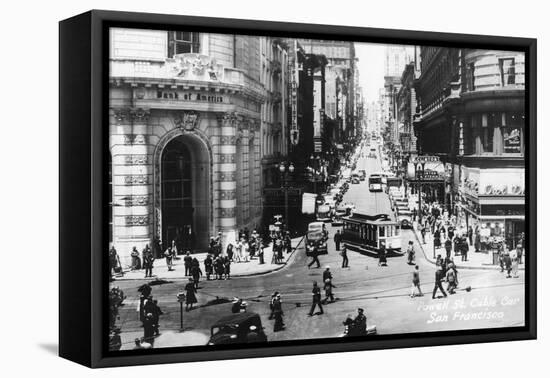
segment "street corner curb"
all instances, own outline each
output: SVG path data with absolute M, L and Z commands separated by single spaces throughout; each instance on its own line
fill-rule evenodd
M 454 263 L 458 269 L 477 270 L 497 270 L 500 268 L 497 266 L 466 266 L 459 264 Z M 423 254 L 426 261 L 435 266 L 436 265 L 435 261 L 432 261 L 427 255 L 424 248 L 424 244 L 421 243 L 416 229 L 413 226 L 413 231 L 416 239 L 421 249 Z M 520 267 L 519 270 L 525 270 L 525 267 Z
M 233 277 L 241 277 L 239 278 L 247 277 L 251 277 L 265 275 L 272 273 L 273 273 L 282 269 L 288 265 L 294 257 L 296 251 L 299 247 L 302 242 L 305 238 L 305 237 L 306 236 L 302 237 L 299 243 L 295 246 L 285 262 L 282 264 L 280 264 L 273 268 L 268 270 L 259 272 L 245 273 L 233 275 Z
M 242 273 L 232 274 L 231 277 L 240 278 L 252 277 L 257 276 L 266 275 L 278 271 L 282 269 L 289 264 L 294 257 L 297 249 L 299 248 L 305 237 L 304 235 L 300 240 L 296 246 L 292 251 L 285 262 L 281 264 L 279 264 L 274 268 L 263 271 L 246 273 Z M 141 278 L 118 278 L 110 282 L 123 281 L 145 281 L 151 279 Z M 189 278 L 185 277 L 181 278 L 158 278 L 164 280 L 176 281 L 180 281 L 188 279 Z

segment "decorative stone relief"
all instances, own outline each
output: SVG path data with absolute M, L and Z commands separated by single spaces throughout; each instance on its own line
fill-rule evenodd
M 149 203 L 149 196 L 130 196 L 132 197 L 127 197 L 125 200 L 125 204 L 127 207 L 136 206 L 147 206 Z
M 128 108 L 114 108 L 113 111 L 113 116 L 115 120 L 116 124 L 120 124 L 122 122 L 126 120 L 130 120 L 131 118 L 130 113 L 130 109 Z
M 149 180 L 148 175 L 131 175 L 129 176 L 125 176 L 124 178 L 126 186 L 127 185 L 144 185 L 148 184 Z
M 221 136 L 220 139 L 220 144 L 223 145 L 234 145 L 236 142 L 236 137 L 234 136 Z
M 146 165 L 149 163 L 149 159 L 148 155 L 126 155 L 125 158 L 125 164 L 128 165 Z
M 223 127 L 235 127 L 237 122 L 237 116 L 235 112 L 229 112 L 218 115 L 218 121 L 221 125 Z
M 231 218 L 236 216 L 236 208 L 230 208 L 224 209 L 226 208 L 221 208 L 220 210 L 220 214 L 221 218 Z
M 140 134 L 126 134 L 128 135 L 124 135 L 124 144 L 129 145 L 141 145 L 146 144 L 146 138 L 144 135 Z
M 198 112 L 192 111 L 181 111 L 183 112 L 178 112 L 174 118 L 174 123 L 176 127 L 184 131 L 191 131 L 195 129 L 198 125 L 200 117 Z
M 235 181 L 236 179 L 236 172 L 221 172 L 219 176 L 220 181 L 226 182 L 229 181 Z
M 220 154 L 219 157 L 221 163 L 234 163 L 235 161 L 235 154 Z
M 125 222 L 127 226 L 144 226 L 149 224 L 149 216 L 147 215 L 141 216 L 137 216 L 131 215 L 133 216 L 126 216 L 125 218 Z
M 190 80 L 218 81 L 223 80 L 224 74 L 224 66 L 216 63 L 215 59 L 210 58 L 209 56 L 192 53 L 181 54 L 175 55 L 174 59 L 168 62 L 168 66 L 171 66 L 171 72 L 175 77 Z
M 132 108 L 130 112 L 133 121 L 137 123 L 146 123 L 150 116 L 150 110 L 141 108 Z
M 236 191 L 234 190 L 221 190 L 220 193 L 220 198 L 223 200 L 231 200 L 236 198 Z

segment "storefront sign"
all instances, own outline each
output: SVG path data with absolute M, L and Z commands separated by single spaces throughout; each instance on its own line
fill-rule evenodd
M 318 153 L 322 152 L 322 142 L 320 138 L 314 138 L 314 152 Z
M 291 111 L 290 134 L 291 138 L 291 142 L 293 145 L 297 145 L 299 141 L 298 118 L 297 108 L 298 96 L 298 89 L 299 81 L 297 61 L 297 43 L 295 40 L 295 44 L 294 48 L 295 54 L 293 59 L 289 59 L 290 77 L 290 89 L 291 97 L 290 95 L 291 105 L 290 103 Z
M 479 186 L 479 195 L 490 196 L 523 196 L 525 188 L 525 176 L 524 169 L 520 168 L 510 168 L 508 169 L 485 169 L 480 171 Z
M 504 153 L 521 153 L 521 132 L 519 128 L 507 128 L 503 129 L 504 145 Z
M 315 205 L 316 195 L 312 193 L 304 193 L 302 196 L 302 213 L 305 214 L 315 214 Z

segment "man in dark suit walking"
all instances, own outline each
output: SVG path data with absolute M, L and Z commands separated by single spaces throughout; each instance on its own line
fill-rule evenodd
M 338 251 L 340 250 L 340 246 L 342 237 L 342 233 L 341 235 L 340 230 L 337 230 L 336 234 L 334 236 L 334 240 L 336 248 L 336 251 Z
M 154 258 L 151 250 L 148 250 L 146 253 L 144 258 L 143 263 L 145 270 L 145 278 L 150 277 L 152 277 L 152 271 L 154 262 Z
M 347 254 L 347 249 L 345 244 L 342 248 L 341 254 L 342 258 L 342 268 L 346 268 L 349 267 L 349 262 Z
M 318 306 L 320 310 L 320 314 L 324 314 L 323 308 L 321 302 L 321 291 L 317 284 L 317 282 L 313 282 L 312 297 L 312 305 L 309 313 L 308 316 L 312 316 L 316 307 L 317 306 Z
M 448 297 L 442 286 L 442 281 L 444 278 L 444 274 L 443 267 L 439 265 L 437 271 L 436 269 L 435 278 L 435 283 L 432 296 L 432 300 L 433 299 L 437 298 L 435 296 L 438 289 L 441 291 L 444 297 Z

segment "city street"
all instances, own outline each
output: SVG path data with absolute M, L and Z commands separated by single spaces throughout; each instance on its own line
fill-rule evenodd
M 321 268 L 307 269 L 308 260 L 302 245 L 296 251 L 285 267 L 272 273 L 217 281 L 200 281 L 197 308 L 183 314 L 184 331 L 176 346 L 199 344 L 204 345 L 208 341 L 211 325 L 220 318 L 231 313 L 231 300 L 236 296 L 248 302 L 248 311 L 259 313 L 269 341 L 337 337 L 343 332 L 343 323 L 347 314 L 356 315 L 358 307 L 364 308 L 368 326 L 375 325 L 379 334 L 390 334 L 517 326 L 524 325 L 524 271 L 520 272 L 519 278 L 506 278 L 506 274 L 494 269 L 459 270 L 458 276 L 459 284 L 457 294 L 432 300 L 435 266 L 425 259 L 413 230 L 402 230 L 402 247 L 413 239 L 416 252 L 416 262 L 419 267 L 423 297 L 410 298 L 413 266 L 407 264 L 405 256 L 389 258 L 387 267 L 379 267 L 376 259 L 348 250 L 349 268 L 341 268 L 341 257 L 335 249 L 333 238 L 336 228 L 327 224 L 329 234 L 328 255 L 320 256 Z M 121 327 L 122 349 L 132 349 L 134 338 L 144 336 L 137 310 L 139 299 L 137 288 L 147 281 L 140 279 L 113 282 L 128 296 L 119 311 L 120 319 L 116 323 Z M 180 307 L 176 297 L 187 281 L 175 280 L 153 286 L 152 295 L 164 313 L 160 318 L 160 333 L 178 332 L 180 325 Z M 357 210 L 378 213 L 385 212 L 390 206 L 387 194 L 368 192 L 368 179 L 351 185 L 342 202 L 355 203 Z M 324 315 L 307 316 L 311 303 L 312 281 L 317 281 L 322 288 L 322 274 L 327 265 L 332 272 L 336 302 L 324 305 Z M 269 320 L 269 301 L 274 290 L 281 292 L 286 330 L 273 333 L 273 320 Z M 381 169 L 379 159 L 367 158 L 358 159 L 357 169 L 366 169 L 367 175 Z

